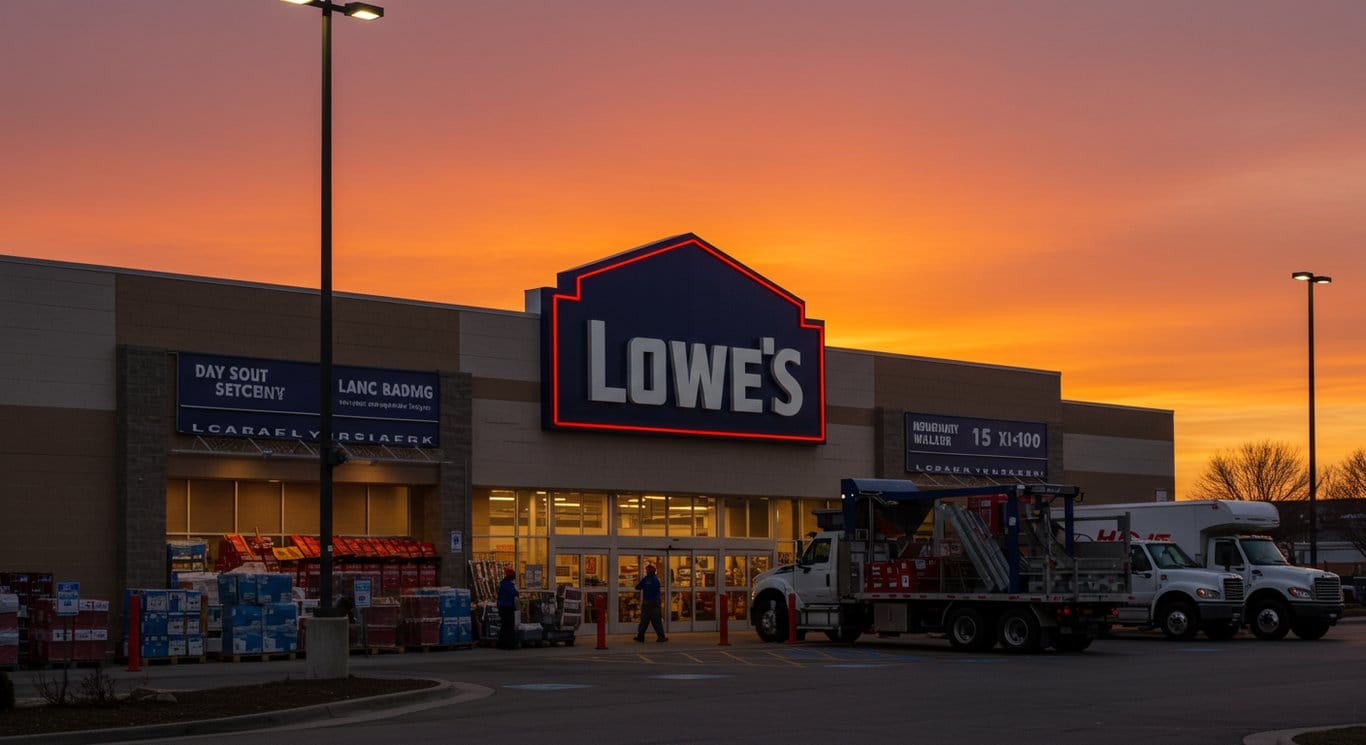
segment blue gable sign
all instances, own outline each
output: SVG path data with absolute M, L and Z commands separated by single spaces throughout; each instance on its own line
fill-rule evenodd
M 543 422 L 546 428 L 637 432 L 811 443 L 825 442 L 824 322 L 806 318 L 804 302 L 691 233 L 664 240 L 558 274 L 558 287 L 541 289 Z

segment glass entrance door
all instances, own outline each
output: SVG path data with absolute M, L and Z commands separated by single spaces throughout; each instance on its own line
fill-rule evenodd
M 588 550 L 571 552 L 559 551 L 555 554 L 555 587 L 562 584 L 584 590 L 584 603 L 582 621 L 584 625 L 597 624 L 597 602 L 601 598 L 610 615 L 610 607 L 607 603 L 610 586 L 608 580 L 609 571 L 607 551 Z
M 668 557 L 669 570 L 666 583 L 666 616 L 669 628 L 681 631 L 708 631 L 717 629 L 717 563 L 715 553 L 707 551 L 671 551 Z

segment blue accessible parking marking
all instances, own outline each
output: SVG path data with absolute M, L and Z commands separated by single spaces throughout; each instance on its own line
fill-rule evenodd
M 538 684 L 510 684 L 503 686 L 506 688 L 524 690 L 546 691 L 574 689 L 594 687 L 586 684 L 543 683 Z

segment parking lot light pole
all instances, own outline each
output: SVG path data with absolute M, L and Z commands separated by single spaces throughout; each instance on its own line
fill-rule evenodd
M 333 11 L 362 20 L 373 20 L 383 17 L 383 7 L 361 2 L 338 4 L 322 0 L 284 0 L 293 4 L 321 8 L 322 14 L 321 173 L 321 252 L 320 342 L 319 501 L 319 585 L 320 603 L 318 616 L 334 615 L 332 578 L 333 490 L 333 469 L 345 461 L 345 456 L 333 444 L 333 401 L 332 390 L 333 342 L 332 319 L 332 272 L 331 63 L 331 18 Z
M 1306 282 L 1308 289 L 1308 373 L 1309 477 L 1309 516 L 1310 564 L 1317 567 L 1317 518 L 1316 495 L 1317 487 L 1316 454 L 1315 393 L 1315 351 L 1314 288 L 1316 284 L 1331 284 L 1332 278 L 1306 271 L 1297 271 L 1292 274 L 1293 279 Z

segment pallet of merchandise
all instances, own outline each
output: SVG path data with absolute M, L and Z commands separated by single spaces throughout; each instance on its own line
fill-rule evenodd
M 362 646 L 360 647 L 351 647 L 349 650 L 350 654 L 355 655 L 374 656 L 384 654 L 401 654 L 405 652 L 405 648 L 400 646 Z
M 213 660 L 236 663 L 245 662 L 292 661 L 298 658 L 298 652 L 262 652 L 242 653 L 218 652 L 209 655 Z
M 428 644 L 406 645 L 402 648 L 405 652 L 414 653 L 440 652 L 471 649 L 474 646 L 473 643 L 453 643 L 449 644 Z
M 163 665 L 196 664 L 207 662 L 207 655 L 187 655 L 185 656 L 174 656 L 145 658 L 139 661 L 143 665 Z M 128 661 L 126 659 L 119 660 L 119 664 L 124 664 Z

